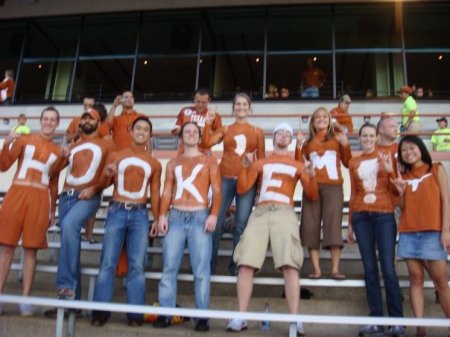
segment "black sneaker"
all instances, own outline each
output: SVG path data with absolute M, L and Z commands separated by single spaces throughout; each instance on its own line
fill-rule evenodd
M 166 328 L 170 326 L 170 321 L 167 317 L 163 316 L 158 316 L 156 320 L 153 324 L 153 327 L 156 328 Z
M 205 332 L 209 331 L 210 328 L 209 327 L 208 320 L 206 319 L 199 319 L 196 324 L 195 326 L 195 330 L 201 332 Z

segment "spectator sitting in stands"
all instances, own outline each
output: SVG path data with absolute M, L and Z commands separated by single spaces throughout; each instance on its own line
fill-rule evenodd
M 282 87 L 280 91 L 280 98 L 284 99 L 289 98 L 290 94 L 290 92 L 288 88 L 286 87 Z
M 12 104 L 12 100 L 14 89 L 15 84 L 14 79 L 14 74 L 13 70 L 6 70 L 5 72 L 5 76 L 4 80 L 0 83 L 0 104 L 7 105 Z
M 275 84 L 271 83 L 273 84 L 269 84 L 268 89 L 268 91 L 266 95 L 265 94 L 265 98 L 277 98 L 279 97 L 278 88 Z
M 12 131 L 18 134 L 29 134 L 31 133 L 30 129 L 26 124 L 27 119 L 25 115 L 26 114 L 20 114 L 18 118 L 18 125 L 14 127 L 11 131 Z
M 349 107 L 351 103 L 351 99 L 349 95 L 343 95 L 339 100 L 338 107 L 334 108 L 330 112 L 333 118 L 333 126 L 336 131 L 340 131 L 345 133 L 349 132 L 353 132 L 353 126 L 352 119 L 348 112 Z
M 422 87 L 418 87 L 415 92 L 415 97 L 418 98 L 422 98 L 424 94 L 424 91 Z
M 450 149 L 450 128 L 448 128 L 448 122 L 446 118 L 447 117 L 441 117 L 436 120 L 437 124 L 438 122 L 439 129 L 434 132 L 431 138 L 431 142 L 433 146 L 433 150 L 436 151 L 449 151 Z

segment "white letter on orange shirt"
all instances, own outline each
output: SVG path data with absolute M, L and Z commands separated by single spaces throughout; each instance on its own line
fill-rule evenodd
M 69 160 L 68 172 L 66 180 L 67 183 L 74 186 L 88 184 L 95 176 L 98 168 L 101 162 L 102 156 L 102 149 L 97 145 L 93 143 L 85 143 L 80 145 L 73 148 L 70 155 Z M 84 150 L 93 152 L 92 159 L 86 172 L 83 176 L 75 177 L 71 174 L 74 161 L 74 155 Z M 79 163 L 82 165 L 86 165 L 86 163 Z
M 197 189 L 193 184 L 193 182 L 196 178 L 198 174 L 203 167 L 203 164 L 197 164 L 192 171 L 191 175 L 185 180 L 183 179 L 182 174 L 182 165 L 176 166 L 174 171 L 177 182 L 177 188 L 175 196 L 175 200 L 180 199 L 182 195 L 184 189 L 186 189 L 199 203 L 203 203 L 204 201 L 201 195 Z
M 54 153 L 50 153 L 49 157 L 46 163 L 42 163 L 41 161 L 35 160 L 33 158 L 36 149 L 34 145 L 26 145 L 24 153 L 23 160 L 20 170 L 17 176 L 18 179 L 26 179 L 27 169 L 34 169 L 42 172 L 41 178 L 41 182 L 44 186 L 49 184 L 49 172 L 52 164 L 56 161 L 57 157 Z
M 264 201 L 275 201 L 290 204 L 290 197 L 284 194 L 272 191 L 268 191 L 268 187 L 273 187 L 280 188 L 282 184 L 282 180 L 278 179 L 273 179 L 272 177 L 274 173 L 279 174 L 284 174 L 293 177 L 296 175 L 297 169 L 296 167 L 284 164 L 274 163 L 276 164 L 265 164 L 263 167 L 263 174 L 260 192 L 259 202 Z
M 118 181 L 117 188 L 120 195 L 126 197 L 130 199 L 140 199 L 144 197 L 146 192 L 146 188 L 148 180 L 151 174 L 151 166 L 147 162 L 140 159 L 136 157 L 129 157 L 124 159 L 119 163 L 118 168 Z M 125 190 L 125 183 L 124 185 L 125 177 L 125 173 L 126 169 L 131 166 L 136 166 L 144 171 L 144 176 L 140 190 L 136 192 L 129 191 Z M 137 179 L 134 175 L 132 179 Z
M 316 152 L 311 152 L 310 157 L 314 168 L 322 169 L 325 167 L 327 172 L 328 178 L 332 180 L 338 180 L 337 161 L 336 152 L 332 150 L 328 150 L 321 156 Z

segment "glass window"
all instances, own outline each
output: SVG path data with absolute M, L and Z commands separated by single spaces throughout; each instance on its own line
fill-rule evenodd
M 16 74 L 18 65 L 23 42 L 25 31 L 25 21 L 0 21 L 0 28 L 2 39 L 0 51 L 0 74 L 2 81 L 3 79 L 4 71 L 8 69 L 13 70 Z
M 198 43 L 200 24 L 200 11 L 181 11 L 179 12 L 155 12 L 143 14 L 142 28 L 140 35 L 140 53 L 159 54 L 177 54 L 192 53 L 196 55 L 198 50 Z
M 257 98 L 262 98 L 263 75 L 264 33 L 265 10 L 261 8 L 241 8 L 235 9 L 207 10 L 203 24 L 202 33 L 202 51 L 200 65 L 199 86 L 209 88 L 213 94 L 213 97 L 227 99 L 233 96 L 236 91 L 245 91 Z
M 77 44 L 81 27 L 81 19 L 78 17 L 66 17 L 62 18 L 40 19 L 34 19 L 30 20 L 26 46 L 24 58 L 62 57 L 75 57 Z
M 271 55 L 268 56 L 267 69 L 267 79 L 266 90 L 268 90 L 270 84 L 275 85 L 280 93 L 282 88 L 287 88 L 289 91 L 289 98 L 300 98 L 302 89 L 302 75 L 306 65 L 306 59 L 311 56 L 315 62 L 315 66 L 322 70 L 326 77 L 321 88 L 319 90 L 319 97 L 327 97 L 329 98 L 333 96 L 332 69 L 332 59 L 331 52 L 328 54 L 313 54 L 305 55 L 301 54 Z
M 400 9 L 394 3 L 386 4 L 377 3 L 369 5 L 336 5 L 334 13 L 335 31 L 335 41 L 337 49 L 360 48 L 401 48 L 400 21 L 396 15 L 396 10 Z
M 395 90 L 403 84 L 403 77 L 402 58 L 401 53 L 338 53 L 336 56 L 336 73 L 338 93 L 346 93 L 356 97 L 372 97 L 395 96 Z
M 130 90 L 130 82 L 133 64 L 133 59 L 114 59 L 110 60 L 84 60 L 79 62 L 77 66 L 73 91 L 73 101 L 81 101 L 84 96 L 94 96 L 98 101 L 107 100 L 112 101 L 116 96 L 126 90 Z
M 417 3 L 404 3 L 404 28 L 405 44 L 406 48 L 450 48 L 450 26 L 449 22 L 450 14 L 450 4 L 444 2 L 436 3 L 421 2 Z
M 22 63 L 21 70 L 20 82 L 16 94 L 16 101 L 23 102 L 61 101 L 67 100 L 67 93 L 70 82 L 73 62 L 66 62 L 50 61 L 52 62 Z
M 422 87 L 424 93 L 424 97 L 433 98 L 450 98 L 450 53 L 406 53 L 406 60 L 408 76 L 408 81 L 410 85 L 415 84 L 416 88 Z
M 263 54 L 246 54 L 242 55 L 222 54 L 210 56 L 202 56 L 200 63 L 200 70 L 199 87 L 211 88 L 213 97 L 223 99 L 228 99 L 233 97 L 235 93 L 243 91 L 249 94 L 252 98 L 262 98 L 263 68 Z
M 282 51 L 286 52 L 300 50 L 326 50 L 331 49 L 332 26 L 331 25 L 331 8 L 328 6 L 304 6 L 300 7 L 269 8 L 268 13 L 267 27 L 268 35 L 268 45 L 267 43 L 268 52 L 277 51 Z
M 80 56 L 93 56 L 106 55 L 118 57 L 124 54 L 129 55 L 135 54 L 137 32 L 139 20 L 139 14 L 124 14 L 122 15 L 98 15 L 86 17 L 81 41 L 80 52 Z
M 200 19 L 200 11 L 178 11 L 176 12 L 154 12 L 144 14 L 141 33 L 139 56 L 136 70 L 135 85 L 135 98 L 147 100 L 166 98 L 191 98 L 195 85 Z

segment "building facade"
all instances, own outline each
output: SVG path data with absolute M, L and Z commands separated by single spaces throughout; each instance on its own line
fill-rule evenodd
M 121 5 L 119 1 L 91 1 L 96 7 L 89 6 L 89 1 L 20 0 L 0 2 L 0 29 L 2 37 L 0 52 L 0 70 L 13 69 L 16 74 L 15 103 L 78 102 L 87 94 L 102 100 L 112 100 L 115 95 L 127 89 L 133 90 L 137 101 L 169 101 L 189 99 L 196 87 L 208 87 L 216 100 L 227 100 L 238 91 L 249 92 L 254 100 L 264 100 L 270 83 L 289 90 L 289 99 L 299 99 L 306 58 L 313 57 L 316 64 L 326 75 L 319 98 L 333 99 L 346 92 L 353 97 L 394 97 L 396 89 L 405 83 L 423 88 L 424 96 L 434 99 L 450 99 L 450 3 L 441 1 L 387 1 L 339 2 L 319 1 L 239 1 L 218 1 L 214 3 L 203 1 L 150 1 L 142 9 L 142 1 L 129 1 Z

